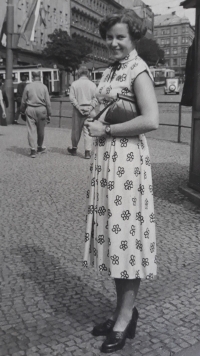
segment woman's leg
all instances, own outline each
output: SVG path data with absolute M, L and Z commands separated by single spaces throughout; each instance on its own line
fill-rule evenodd
M 112 318 L 117 321 L 116 322 L 113 331 L 124 331 L 131 319 L 136 297 L 139 289 L 140 283 L 140 279 L 133 279 L 129 280 L 125 279 L 115 279 L 116 290 L 117 296 L 117 306 L 114 314 Z

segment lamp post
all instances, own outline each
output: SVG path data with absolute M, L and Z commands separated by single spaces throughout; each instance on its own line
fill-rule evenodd
M 180 4 L 187 9 L 192 8 L 196 8 L 196 15 L 195 38 L 195 72 L 194 91 L 192 117 L 191 144 L 190 159 L 189 180 L 188 184 L 189 188 L 181 188 L 180 190 L 186 195 L 194 202 L 200 205 L 200 138 L 199 140 L 200 134 L 200 81 L 200 0 L 185 0 Z
M 7 123 L 12 123 L 14 118 L 14 97 L 13 82 L 12 78 L 13 62 L 12 38 L 13 37 L 14 27 L 14 7 L 13 0 L 7 0 L 7 30 L 6 57 L 6 77 L 5 84 L 6 92 L 8 97 L 9 105 L 8 109 L 6 110 L 7 118 Z

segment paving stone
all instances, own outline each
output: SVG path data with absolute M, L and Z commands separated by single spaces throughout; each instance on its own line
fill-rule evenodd
M 116 299 L 113 281 L 106 277 L 97 276 L 93 269 L 82 270 L 82 262 L 85 209 L 85 193 L 87 189 L 87 176 L 90 163 L 83 159 L 84 155 L 83 141 L 81 138 L 78 157 L 67 156 L 66 148 L 70 143 L 70 129 L 47 128 L 45 138 L 49 153 L 31 160 L 28 155 L 26 128 L 22 126 L 11 126 L 1 127 L 0 146 L 0 192 L 3 203 L 0 222 L 0 280 L 2 289 L 0 319 L 0 356 L 84 356 L 100 356 L 100 347 L 104 338 L 93 338 L 90 332 L 96 322 L 105 320 L 115 306 Z M 140 314 L 135 340 L 127 340 L 123 350 L 117 352 L 112 356 L 169 356 L 196 344 L 200 339 L 199 333 L 200 321 L 200 290 L 199 273 L 200 263 L 199 259 L 200 249 L 200 210 L 178 192 L 178 186 L 187 184 L 190 150 L 190 146 L 171 142 L 149 139 L 149 143 L 152 165 L 157 223 L 158 271 L 158 278 L 152 282 L 142 281 L 137 300 L 137 304 Z

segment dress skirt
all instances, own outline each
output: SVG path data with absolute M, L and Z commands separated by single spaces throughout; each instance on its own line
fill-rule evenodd
M 86 268 L 90 265 L 95 266 L 99 273 L 105 272 L 113 278 L 130 279 L 140 278 L 153 279 L 157 272 L 155 221 L 154 211 L 151 166 L 148 147 L 145 135 L 143 134 L 135 137 L 123 138 L 106 137 L 96 138 L 94 142 L 94 149 L 90 166 L 89 188 L 87 192 L 87 208 L 85 242 L 84 260 L 83 264 Z

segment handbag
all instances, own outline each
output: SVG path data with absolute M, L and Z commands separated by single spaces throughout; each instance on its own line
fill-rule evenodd
M 93 119 L 93 121 L 96 120 L 107 110 L 106 115 L 105 113 L 104 123 L 112 125 L 113 124 L 123 123 L 124 122 L 129 121 L 140 115 L 139 110 L 139 109 L 136 102 L 131 98 L 125 95 L 119 94 L 117 94 L 117 98 L 108 103 Z

